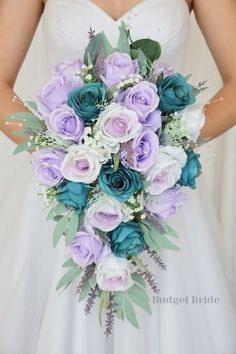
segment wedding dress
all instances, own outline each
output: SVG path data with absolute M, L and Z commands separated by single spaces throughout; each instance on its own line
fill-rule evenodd
M 21 223 L 11 224 L 11 240 L 0 251 L 1 270 L 4 280 L 0 293 L 0 354 L 187 354 L 236 354 L 235 324 L 233 310 L 219 259 L 221 234 L 203 183 L 200 177 L 197 191 L 185 191 L 188 195 L 188 203 L 169 221 L 181 238 L 177 241 L 181 251 L 164 253 L 163 258 L 168 270 L 163 271 L 152 264 L 151 260 L 145 259 L 157 276 L 160 291 L 159 296 L 152 301 L 152 317 L 136 309 L 141 330 L 134 329 L 128 322 L 116 321 L 113 334 L 107 341 L 97 319 L 98 313 L 97 306 L 91 315 L 86 317 L 83 310 L 84 304 L 78 303 L 75 292 L 76 282 L 60 294 L 55 291 L 56 285 L 64 271 L 62 264 L 68 258 L 62 242 L 56 250 L 51 246 L 51 237 L 54 224 L 46 221 L 41 198 L 36 195 L 36 183 L 32 182 L 21 215 Z M 185 51 L 189 30 L 189 10 L 185 0 L 144 0 L 116 21 L 90 0 L 48 0 L 43 14 L 42 27 L 45 43 L 48 74 L 45 74 L 45 84 L 48 79 L 53 66 L 66 59 L 81 57 L 87 44 L 90 26 L 96 33 L 102 30 L 106 32 L 112 44 L 116 45 L 119 23 L 123 20 L 130 25 L 133 40 L 148 37 L 159 41 L 162 46 L 161 61 L 173 66 L 178 72 L 183 70 Z M 9 209 L 14 199 L 5 204 Z M 3 234 L 0 239 L 7 239 L 9 235 Z M 12 261 L 3 263 L 7 258 Z M 11 263 L 11 267 L 3 266 Z

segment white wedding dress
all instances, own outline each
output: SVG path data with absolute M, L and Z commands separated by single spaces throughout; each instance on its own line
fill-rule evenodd
M 84 303 L 78 303 L 75 292 L 76 283 L 60 294 L 55 291 L 56 284 L 64 271 L 62 264 L 68 258 L 62 242 L 56 250 L 52 248 L 51 237 L 54 224 L 46 221 L 41 199 L 36 194 L 36 185 L 34 181 L 29 189 L 22 215 L 20 224 L 9 225 L 9 234 L 0 235 L 1 245 L 6 245 L 0 249 L 0 267 L 4 286 L 0 290 L 0 354 L 186 354 L 236 354 L 235 324 L 233 310 L 219 259 L 221 234 L 205 190 L 204 184 L 200 178 L 197 191 L 187 191 L 188 203 L 169 221 L 181 237 L 177 242 L 181 250 L 177 252 L 170 251 L 163 255 L 163 259 L 167 265 L 167 271 L 162 271 L 154 265 L 152 269 L 156 273 L 160 290 L 159 299 L 162 303 L 152 303 L 152 317 L 136 309 L 141 330 L 134 329 L 128 322 L 116 321 L 113 334 L 107 341 L 97 321 L 97 306 L 89 317 L 84 316 Z M 42 26 L 45 43 L 48 72 L 45 82 L 48 80 L 52 67 L 65 59 L 82 57 L 87 43 L 90 25 L 97 32 L 104 30 L 114 46 L 117 42 L 119 25 L 122 19 L 131 26 L 133 40 L 148 36 L 161 42 L 163 52 L 161 60 L 171 65 L 177 70 L 182 72 L 189 29 L 189 10 L 185 0 L 144 0 L 116 22 L 90 0 L 48 0 L 43 16 Z M 163 303 L 168 300 L 182 297 L 189 302 L 184 304 Z M 13 197 L 5 204 L 8 209 L 14 201 Z M 192 303 L 192 296 L 198 299 L 198 303 Z M 213 304 L 210 297 L 217 299 Z M 145 262 L 152 262 L 145 258 Z

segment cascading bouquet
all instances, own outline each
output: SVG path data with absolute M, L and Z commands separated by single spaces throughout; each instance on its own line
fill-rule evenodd
M 52 78 L 37 95 L 37 102 L 26 102 L 32 113 L 17 113 L 7 117 L 7 125 L 11 120 L 20 122 L 22 129 L 15 134 L 29 136 L 28 142 L 19 145 L 15 152 L 32 151 L 32 164 L 49 212 L 47 219 L 56 221 L 53 237 L 53 247 L 64 237 L 69 259 L 62 266 L 70 268 L 59 282 L 57 289 L 66 288 L 71 282 L 80 277 L 77 291 L 80 301 L 87 299 L 85 313 L 89 314 L 96 300 L 99 299 L 99 318 L 100 324 L 106 311 L 105 334 L 110 335 L 115 316 L 121 319 L 127 318 L 134 327 L 139 327 L 134 308 L 136 305 L 151 314 L 150 300 L 146 288 L 148 284 L 156 295 L 159 291 L 155 276 L 144 263 L 141 256 L 144 252 L 164 270 L 165 265 L 160 256 L 163 249 L 174 250 L 179 249 L 172 241 L 178 234 L 165 222 L 187 199 L 181 189 L 182 185 L 195 188 L 195 178 L 200 174 L 201 168 L 198 154 L 194 152 L 204 120 L 203 110 L 194 106 L 197 94 L 204 89 L 202 82 L 196 88 L 188 83 L 188 79 L 175 72 L 172 68 L 159 62 L 161 48 L 159 43 L 150 39 L 131 40 L 129 28 L 122 21 L 117 48 L 113 48 L 103 32 L 96 35 L 90 30 L 90 38 L 83 60 L 66 61 L 55 67 Z

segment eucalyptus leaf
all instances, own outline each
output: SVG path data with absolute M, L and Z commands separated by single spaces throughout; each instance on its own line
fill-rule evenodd
M 131 44 L 131 49 L 140 49 L 151 62 L 158 59 L 160 57 L 161 53 L 161 47 L 159 43 L 159 42 L 153 40 L 146 38 L 148 39 L 141 39 L 136 41 Z
M 178 234 L 177 233 L 171 226 L 166 224 L 165 227 L 165 231 L 168 235 L 173 237 L 175 238 L 179 238 Z
M 125 315 L 128 320 L 135 328 L 139 329 L 139 326 L 134 309 L 130 301 L 126 298 L 124 302 L 124 309 Z
M 31 122 L 29 121 L 39 120 L 37 116 L 30 112 L 15 112 L 17 113 L 10 114 L 6 116 L 6 119 L 9 120 L 24 122 Z
M 119 29 L 119 33 L 118 46 L 118 50 L 123 53 L 126 53 L 130 55 L 130 47 L 129 42 L 128 31 L 124 22 L 122 21 L 120 26 Z
M 138 62 L 140 69 L 141 73 L 142 71 L 145 72 L 148 66 L 147 63 L 148 65 L 148 59 L 141 49 L 139 47 L 138 50 Z
M 58 284 L 56 288 L 56 290 L 58 290 L 65 286 L 71 282 L 78 276 L 81 274 L 82 270 L 82 269 L 78 267 L 79 268 L 74 268 L 69 270 L 61 279 Z
M 22 142 L 24 143 L 20 143 L 15 149 L 13 153 L 15 155 L 22 152 L 29 151 L 34 149 L 34 144 L 33 144 L 30 142 Z
M 53 247 L 56 247 L 58 243 L 66 228 L 69 221 L 69 217 L 68 215 L 64 215 L 58 222 L 55 227 L 53 235 Z
M 68 212 L 68 210 L 66 206 L 63 204 L 59 203 L 54 207 L 52 208 L 47 217 L 47 220 L 50 220 L 55 218 L 56 216 L 64 214 L 66 212 Z
M 72 258 L 71 258 L 67 260 L 63 265 L 64 268 L 69 267 L 77 267 L 77 265 L 73 260 Z
M 78 230 L 79 222 L 79 218 L 77 214 L 75 213 L 73 213 L 70 217 L 68 224 L 65 240 L 65 243 L 67 247 L 72 241 L 76 234 Z
M 84 59 L 84 63 L 87 65 L 89 64 L 88 62 L 88 58 L 91 58 L 93 65 L 95 65 L 99 54 L 102 47 L 104 51 L 104 54 L 107 56 L 111 54 L 114 50 L 111 45 L 106 36 L 104 32 L 100 32 L 102 33 L 98 33 L 97 35 L 90 39 L 89 43 L 85 51 Z
M 109 296 L 109 292 L 107 291 L 102 291 L 100 296 L 99 311 L 99 323 L 101 327 L 102 325 L 102 317 L 104 308 L 106 308 L 108 303 Z
M 79 302 L 83 301 L 88 295 L 91 289 L 95 287 L 96 283 L 96 277 L 94 274 L 91 279 L 88 280 L 88 281 L 83 288 L 80 293 L 79 298 Z
M 132 287 L 127 290 L 128 295 L 136 295 L 141 299 L 144 301 L 148 302 L 150 301 L 148 296 L 144 288 L 136 284 L 135 283 Z
M 135 284 L 134 286 L 129 289 L 128 288 L 127 294 L 128 292 L 128 297 L 136 304 L 143 309 L 148 313 L 151 314 L 151 308 L 149 304 L 149 298 L 144 289 L 139 286 Z
M 132 273 L 131 277 L 132 277 L 133 280 L 144 288 L 146 288 L 146 283 L 142 276 L 140 274 L 136 273 Z
M 37 112 L 38 109 L 37 106 L 36 102 L 32 101 L 26 101 L 26 103 L 29 107 L 30 108 Z
M 114 171 L 116 172 L 119 166 L 120 160 L 120 152 L 118 152 L 118 153 L 114 155 Z

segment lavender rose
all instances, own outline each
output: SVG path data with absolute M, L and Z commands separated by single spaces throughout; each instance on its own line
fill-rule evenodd
M 91 226 L 87 225 L 84 229 L 79 231 L 74 239 L 72 243 L 68 248 L 69 255 L 71 256 L 74 262 L 83 268 L 93 263 L 97 264 L 103 261 L 107 255 L 111 253 L 110 247 L 102 242 L 98 235 L 97 236 Z
M 84 130 L 84 124 L 82 120 L 76 115 L 73 109 L 66 105 L 62 105 L 62 106 L 54 110 L 46 119 L 46 124 L 49 130 L 55 133 L 60 137 L 65 140 L 70 140 L 74 142 L 79 142 L 83 134 Z
M 187 156 L 183 149 L 179 147 L 169 146 L 160 146 L 154 165 L 149 169 L 145 175 L 146 179 L 150 182 L 150 185 L 145 189 L 148 193 L 152 195 L 156 195 L 160 194 L 169 188 L 173 187 L 179 179 L 181 175 L 182 169 L 185 165 L 187 160 Z
M 154 84 L 147 81 L 142 81 L 134 86 L 129 88 L 121 93 L 118 98 L 118 102 L 124 104 L 127 108 L 136 112 L 139 118 L 140 122 L 144 124 L 148 118 L 149 114 L 153 112 L 158 107 L 159 103 L 159 97 L 157 93 L 157 88 Z
M 62 182 L 63 178 L 60 168 L 63 160 L 65 156 L 65 152 L 61 150 L 52 148 L 47 148 L 36 151 L 32 155 L 32 164 L 37 180 L 42 184 L 48 187 L 52 187 L 57 185 Z
M 148 212 L 153 215 L 157 217 L 161 217 L 164 220 L 168 219 L 170 216 L 176 213 L 176 209 L 181 206 L 185 204 L 187 197 L 184 193 L 180 191 L 180 188 L 181 187 L 178 186 L 168 189 L 161 194 L 157 196 L 150 196 L 150 195 L 145 198 L 144 205 Z
M 125 208 L 124 205 L 114 198 L 113 197 L 104 195 L 91 205 L 85 212 L 85 224 L 89 224 L 93 227 L 105 232 L 113 231 L 121 222 L 128 222 L 128 212 Z
M 142 133 L 131 141 L 127 143 L 122 146 L 121 155 L 121 162 L 125 167 L 130 168 L 136 171 L 142 172 L 146 172 L 154 163 L 159 146 L 159 140 L 157 136 L 153 130 L 148 128 L 145 128 Z
M 93 183 L 97 178 L 99 174 L 101 168 L 101 164 L 107 161 L 103 153 L 105 151 L 102 149 L 95 149 L 89 146 L 85 145 L 71 145 L 68 149 L 68 153 L 65 157 L 62 163 L 61 168 L 62 174 L 67 180 L 75 182 L 80 182 L 88 184 Z
M 102 80 L 106 85 L 109 88 L 114 85 L 120 82 L 122 78 L 127 78 L 131 75 L 133 74 L 137 74 L 139 72 L 138 61 L 136 60 L 132 60 L 130 56 L 129 55 L 125 53 L 115 52 L 107 57 L 104 62 L 104 74 L 100 76 Z
M 131 275 L 134 270 L 134 267 L 131 262 L 129 262 L 125 259 L 115 257 L 112 253 L 107 256 L 103 262 L 98 265 L 96 273 L 96 280 L 98 285 L 101 290 L 110 291 L 124 291 L 132 287 L 134 283 L 132 279 Z
M 82 64 L 83 64 L 81 60 L 67 60 L 57 65 L 54 69 L 53 77 L 59 77 L 64 77 L 63 78 L 65 82 L 71 89 L 74 88 L 83 86 L 83 81 L 79 74 L 81 71 Z
M 37 105 L 39 111 L 46 119 L 49 115 L 49 114 L 57 108 L 66 103 L 68 98 L 68 95 L 71 89 L 63 78 L 64 77 L 54 77 L 50 82 L 46 84 L 38 94 L 37 97 L 38 104 Z
M 172 67 L 165 64 L 164 63 L 156 62 L 153 68 L 153 70 L 150 76 L 149 80 L 154 83 L 156 83 L 157 80 L 160 75 L 163 75 L 163 79 L 174 74 L 174 69 Z
M 96 124 L 96 131 L 100 133 L 101 137 L 100 139 L 104 147 L 111 153 L 117 153 L 120 147 L 120 143 L 123 143 L 129 141 L 141 132 L 143 128 L 139 121 L 137 114 L 133 111 L 128 109 L 117 103 L 111 103 L 104 111 L 100 113 L 98 120 Z

